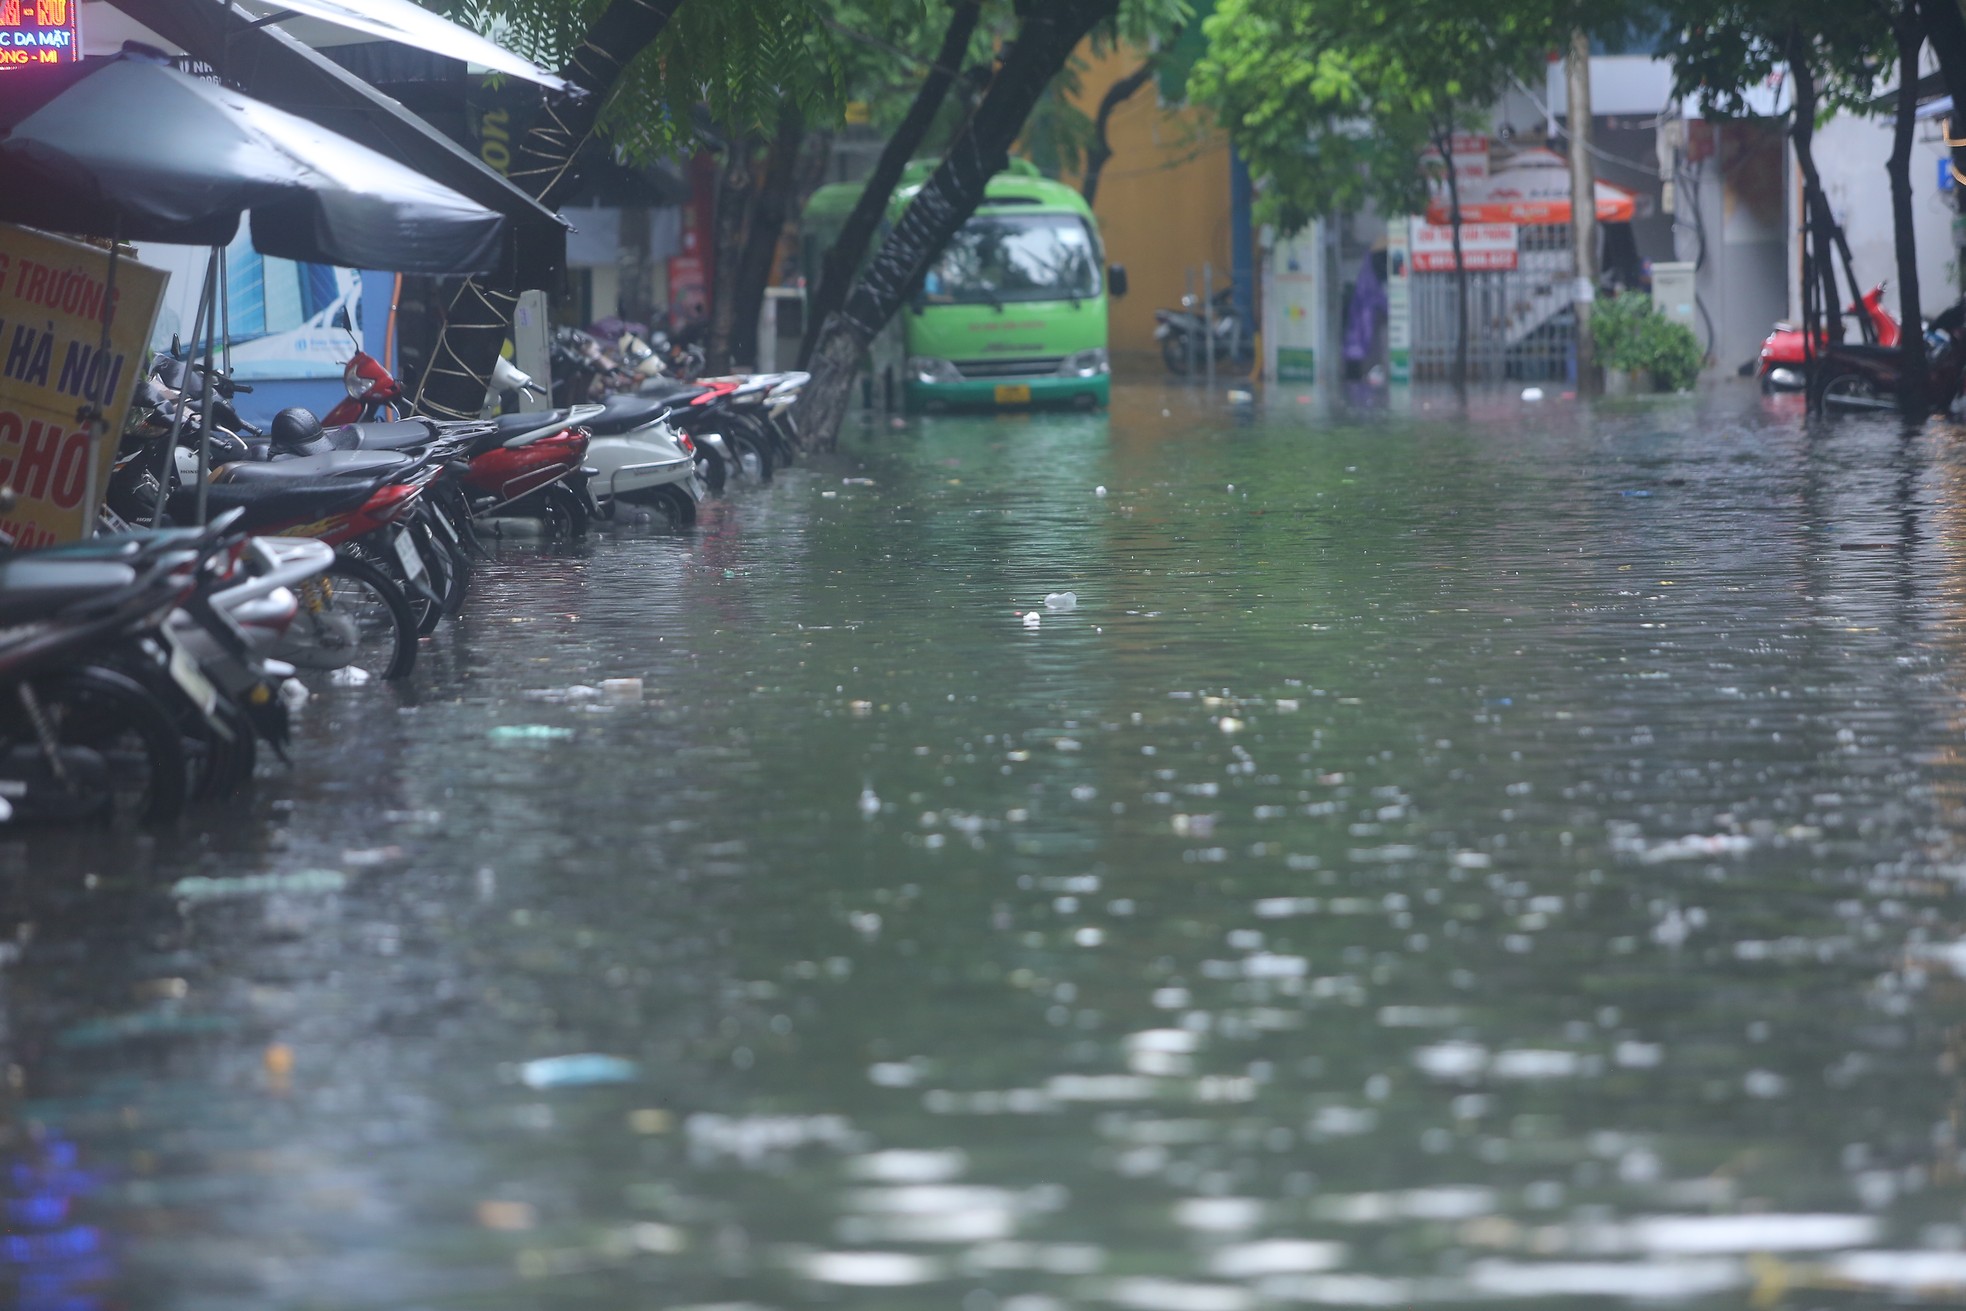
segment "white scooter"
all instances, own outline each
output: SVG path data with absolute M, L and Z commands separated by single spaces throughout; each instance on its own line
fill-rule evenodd
M 664 421 L 674 406 L 662 400 L 623 394 L 601 403 L 574 406 L 570 422 L 587 430 L 591 436 L 584 461 L 590 473 L 589 488 L 604 518 L 620 518 L 620 504 L 643 505 L 666 514 L 676 527 L 686 527 L 696 522 L 697 508 L 708 492 L 697 473 L 694 441 Z M 535 381 L 502 358 L 494 371 L 493 387 L 501 392 L 545 394 Z

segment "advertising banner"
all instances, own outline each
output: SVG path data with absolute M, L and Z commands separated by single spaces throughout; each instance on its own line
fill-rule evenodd
M 1410 225 L 1406 217 L 1394 216 L 1387 220 L 1387 337 L 1390 380 L 1397 383 L 1408 383 L 1411 378 L 1411 277 L 1409 239 Z
M 167 275 L 127 259 L 117 260 L 113 293 L 107 286 L 107 251 L 0 223 L 0 486 L 12 486 L 18 498 L 15 508 L 0 516 L 0 528 L 26 548 L 77 540 L 91 533 L 133 391 L 148 362 L 146 348 Z M 82 414 L 93 403 L 103 409 L 104 435 L 94 443 Z M 106 299 L 111 313 L 108 351 L 100 350 Z
M 27 68 L 79 61 L 82 54 L 79 27 L 81 0 L 0 0 L 0 74 Z
M 1462 223 L 1461 228 L 1462 256 L 1465 268 L 1470 271 L 1515 270 L 1518 260 L 1518 225 L 1503 223 Z M 1412 268 L 1418 272 L 1450 272 L 1454 270 L 1452 226 L 1417 222 L 1413 226 L 1411 240 Z
M 1280 380 L 1312 382 L 1316 379 L 1316 348 L 1318 344 L 1318 270 L 1321 230 L 1315 223 L 1294 236 L 1278 240 L 1272 250 L 1273 285 L 1270 294 L 1275 297 L 1276 377 Z
M 220 322 L 222 343 L 229 344 L 233 376 L 242 381 L 319 379 L 339 382 L 345 362 L 364 345 L 363 279 L 359 271 L 262 255 L 252 247 L 244 224 L 226 251 L 226 292 Z M 174 335 L 189 344 L 210 252 L 209 248 L 144 242 L 140 254 L 146 263 L 171 275 L 151 344 L 157 349 L 167 349 Z

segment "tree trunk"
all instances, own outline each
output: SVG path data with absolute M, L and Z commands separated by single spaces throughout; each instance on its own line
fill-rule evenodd
M 1154 75 L 1161 55 L 1157 51 L 1148 55 L 1136 70 L 1113 83 L 1102 97 L 1095 116 L 1092 141 L 1087 151 L 1086 165 L 1081 191 L 1088 206 L 1095 204 L 1103 170 L 1113 154 L 1108 135 L 1110 120 L 1116 109 L 1140 90 Z
M 766 163 L 756 189 L 750 221 L 735 265 L 731 291 L 736 313 L 730 337 L 730 355 L 734 364 L 754 369 L 760 359 L 758 334 L 762 307 L 797 186 L 805 129 L 802 115 L 789 104 L 782 107 Z
M 956 0 L 938 53 L 901 122 L 887 141 L 849 217 L 824 256 L 815 287 L 806 307 L 805 329 L 800 354 L 800 368 L 809 368 L 824 322 L 844 305 L 853 279 L 883 219 L 892 194 L 912 156 L 928 132 L 959 70 L 980 16 L 982 0 Z
M 626 65 L 659 36 L 683 0 L 610 0 L 560 74 L 584 94 L 548 93 L 537 121 L 519 143 L 509 179 L 549 208 L 556 208 L 577 181 L 572 165 Z M 465 282 L 453 295 L 414 401 L 415 412 L 443 418 L 473 418 L 483 406 L 488 380 L 507 335 L 517 299 L 516 268 L 509 247 L 501 272 Z
M 1471 313 L 1469 276 L 1463 259 L 1462 220 L 1459 198 L 1458 172 L 1452 154 L 1453 122 L 1451 118 L 1442 122 L 1435 132 L 1435 144 L 1445 164 L 1449 199 L 1449 224 L 1456 290 L 1456 333 L 1454 361 L 1451 380 L 1458 393 L 1465 395 L 1469 380 L 1469 357 Z
M 1813 160 L 1814 117 L 1817 103 L 1814 76 L 1801 41 L 1792 33 L 1788 43 L 1794 92 L 1790 133 L 1795 148 L 1798 170 L 1802 173 L 1805 241 L 1805 283 L 1819 289 L 1805 295 L 1804 346 L 1808 404 L 1813 408 L 1818 404 L 1816 352 L 1819 338 L 1841 342 L 1840 301 L 1831 254 L 1833 241 L 1825 221 L 1827 208 L 1821 201 L 1820 178 Z M 1810 315 L 1811 308 L 1818 311 L 1819 317 Z
M 1567 115 L 1573 246 L 1576 280 L 1573 307 L 1576 336 L 1577 392 L 1581 396 L 1596 396 L 1601 390 L 1592 319 L 1597 280 L 1597 241 L 1595 203 L 1595 171 L 1590 152 L 1591 127 L 1590 53 L 1588 37 L 1580 28 L 1572 31 L 1567 61 Z
M 756 142 L 747 134 L 729 143 L 716 197 L 714 224 L 714 280 L 705 353 L 705 373 L 713 377 L 729 373 L 731 364 L 731 342 L 737 315 L 736 293 L 739 264 L 756 196 Z
M 1907 417 L 1922 418 L 1927 412 L 1927 378 L 1916 249 L 1915 219 L 1910 168 L 1915 128 L 1920 54 L 1924 40 L 1909 0 L 1904 1 L 1892 18 L 1898 48 L 1898 90 L 1892 152 L 1887 166 L 1891 185 L 1900 307 L 1902 369 L 1899 396 L 1901 410 Z
M 862 356 L 933 260 L 981 202 L 989 179 L 1008 165 L 1008 153 L 1040 96 L 1093 26 L 1116 16 L 1120 0 L 1051 0 L 1026 11 L 1015 40 L 977 110 L 962 127 L 939 166 L 922 187 L 853 286 L 842 309 L 828 316 L 810 366 L 814 376 L 795 405 L 797 427 L 808 443 L 830 449 L 847 408 L 850 388 Z

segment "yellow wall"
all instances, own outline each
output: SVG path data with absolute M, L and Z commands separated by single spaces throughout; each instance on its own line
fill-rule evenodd
M 1166 110 L 1160 106 L 1156 84 L 1151 81 L 1115 111 L 1107 133 L 1114 152 L 1103 172 L 1095 207 L 1110 262 L 1127 266 L 1130 295 L 1110 304 L 1110 342 L 1114 351 L 1153 352 L 1154 309 L 1179 305 L 1186 269 L 1193 268 L 1197 292 L 1203 262 L 1212 262 L 1217 289 L 1228 283 L 1230 264 L 1230 166 L 1227 140 L 1202 110 Z M 1087 66 L 1080 80 L 1079 108 L 1092 117 L 1108 87 L 1138 67 L 1140 52 L 1123 50 L 1099 57 L 1083 46 L 1079 55 Z

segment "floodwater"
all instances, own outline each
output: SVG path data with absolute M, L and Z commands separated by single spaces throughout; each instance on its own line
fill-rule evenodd
M 732 495 L 690 540 L 621 530 L 574 554 L 507 549 L 465 622 L 428 643 L 413 688 L 327 688 L 307 711 L 293 767 L 265 766 L 253 801 L 157 838 L 76 833 L 0 841 L 3 1300 L 24 1308 L 325 1309 L 958 1308 L 962 1311 L 1238 1311 L 1261 1307 L 1957 1305 L 1966 1287 L 1965 1146 L 1966 448 L 1957 429 L 1803 421 L 1733 387 L 1696 400 L 1524 404 L 1511 397 L 1334 418 L 1287 392 L 1246 413 L 1183 390 L 1130 386 L 1107 415 L 937 419 L 851 431 L 844 457 Z M 640 695 L 571 690 L 641 678 Z

